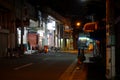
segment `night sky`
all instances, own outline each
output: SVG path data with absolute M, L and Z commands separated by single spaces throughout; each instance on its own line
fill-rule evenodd
M 48 6 L 61 15 L 65 17 L 66 16 L 76 16 L 74 15 L 80 16 L 84 16 L 95 15 L 102 18 L 105 17 L 106 11 L 106 1 L 104 0 L 28 0 L 30 1 L 36 5 L 42 6 L 46 6 L 44 5 Z

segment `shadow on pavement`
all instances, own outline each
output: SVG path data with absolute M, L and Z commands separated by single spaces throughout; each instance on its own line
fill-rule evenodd
M 105 76 L 105 66 L 104 68 L 103 64 L 99 63 L 87 63 L 88 71 L 87 80 L 107 80 Z

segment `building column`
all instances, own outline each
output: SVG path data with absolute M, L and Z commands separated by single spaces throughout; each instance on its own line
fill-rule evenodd
M 23 38 L 24 32 L 23 17 L 23 14 L 24 2 L 25 1 L 21 0 L 20 4 L 21 4 L 20 8 L 21 6 L 20 11 L 20 18 L 21 22 L 20 20 L 21 26 L 20 24 L 21 32 L 21 36 L 20 34 L 21 38 L 21 42 L 20 47 L 21 51 L 20 55 L 23 55 L 24 53 Z
M 47 32 L 47 21 L 45 24 L 45 38 L 44 45 L 48 45 L 48 41 Z

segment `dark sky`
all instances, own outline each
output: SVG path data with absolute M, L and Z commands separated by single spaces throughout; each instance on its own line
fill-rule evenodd
M 106 8 L 106 4 L 105 2 L 107 1 L 103 0 L 85 0 L 87 1 L 83 0 L 31 0 L 31 1 L 40 6 L 44 6 L 46 5 L 50 7 L 55 11 L 62 15 L 63 16 L 85 16 L 93 14 L 97 16 L 103 18 L 101 17 L 105 17 Z
M 75 14 L 81 12 L 85 12 L 82 10 L 86 9 L 90 10 L 89 9 L 97 10 L 94 8 L 100 8 L 105 7 L 105 5 L 102 0 L 97 1 L 99 0 L 91 0 L 84 2 L 86 1 L 82 2 L 81 0 L 44 0 L 45 4 L 50 6 L 57 11 L 59 11 L 61 14 L 61 12 L 69 14 L 67 13 L 70 13 Z

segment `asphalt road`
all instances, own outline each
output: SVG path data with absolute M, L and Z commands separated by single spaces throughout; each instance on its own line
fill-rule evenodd
M 90 57 L 93 55 L 89 53 L 85 53 L 86 58 L 86 62 L 85 60 L 84 63 L 81 69 L 79 71 L 77 68 L 77 64 L 76 66 L 77 60 L 77 53 L 62 52 L 58 52 L 56 53 L 46 53 L 48 54 L 43 53 L 39 53 L 30 55 L 26 55 L 19 58 L 0 58 L 0 80 L 106 80 L 105 75 L 105 67 L 99 61 L 95 63 L 93 63 L 89 62 L 89 57 Z M 71 67 L 72 66 L 74 67 Z
M 59 80 L 59 79 L 66 69 L 74 62 L 77 57 L 77 54 L 71 53 L 67 53 L 68 52 L 64 53 L 46 53 L 48 54 L 43 53 L 28 55 L 24 56 L 20 58 L 4 58 L 0 59 L 0 80 Z

